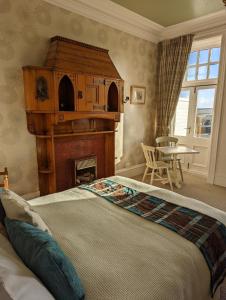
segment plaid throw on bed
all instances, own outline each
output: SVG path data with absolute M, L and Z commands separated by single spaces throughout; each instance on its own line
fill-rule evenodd
M 224 224 L 213 218 L 191 209 L 179 206 L 153 196 L 143 193 L 131 188 L 122 185 L 108 179 L 101 179 L 89 184 L 80 185 L 80 188 L 90 191 L 121 207 L 142 217 L 148 220 L 159 224 L 177 233 L 181 236 L 194 243 L 201 251 L 209 267 L 211 275 L 211 292 L 212 296 L 221 282 L 223 281 L 226 274 L 226 228 Z

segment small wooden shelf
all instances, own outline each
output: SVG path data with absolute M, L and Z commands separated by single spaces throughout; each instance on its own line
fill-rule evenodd
M 43 139 L 47 139 L 53 137 L 50 135 L 36 135 L 37 138 Z
M 38 172 L 42 174 L 51 174 L 52 172 L 52 170 L 48 169 L 39 169 Z
M 27 110 L 25 111 L 29 114 L 54 114 L 55 112 L 55 110 L 35 110 L 31 109 L 33 110 Z
M 97 112 L 93 111 L 91 112 L 56 112 L 55 114 L 55 118 L 56 124 L 60 122 L 70 121 L 74 120 L 85 119 L 100 119 L 113 120 L 119 122 L 120 120 L 120 112 Z

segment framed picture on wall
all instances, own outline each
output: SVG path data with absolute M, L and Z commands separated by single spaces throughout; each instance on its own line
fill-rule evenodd
M 146 91 L 146 87 L 141 86 L 137 86 L 133 85 L 132 87 L 131 85 L 131 89 L 130 100 L 131 104 L 145 104 Z

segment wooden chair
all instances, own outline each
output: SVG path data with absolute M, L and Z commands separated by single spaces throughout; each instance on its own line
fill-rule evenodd
M 178 142 L 178 138 L 173 137 L 169 136 L 164 136 L 160 137 L 157 137 L 156 139 L 156 143 L 158 147 L 169 146 L 176 146 L 176 145 Z M 160 160 L 164 161 L 165 162 L 169 162 L 171 165 L 171 167 L 173 163 L 173 159 L 171 155 L 165 155 L 161 154 Z M 181 159 L 179 158 L 177 158 L 177 161 L 179 169 L 182 182 L 184 181 L 182 169 L 181 164 Z
M 3 176 L 3 183 L 0 183 L 0 187 L 4 187 L 2 188 L 7 189 L 9 188 L 8 177 L 8 171 L 6 167 L 3 172 L 0 172 L 0 176 Z
M 154 180 L 162 181 L 166 179 L 167 178 L 164 178 L 160 175 L 162 170 L 166 169 L 169 185 L 170 183 L 171 190 L 173 190 L 173 188 L 169 170 L 169 164 L 166 163 L 162 161 L 156 161 L 155 156 L 155 148 L 150 146 L 144 145 L 142 142 L 141 144 L 144 154 L 146 161 L 146 168 L 142 179 L 143 183 L 146 177 L 146 176 L 151 175 L 150 185 L 151 183 L 152 185 Z M 160 174 L 158 174 L 154 171 L 158 170 Z M 148 173 L 149 169 L 151 169 L 151 173 Z M 158 179 L 154 179 L 154 176 L 158 177 Z

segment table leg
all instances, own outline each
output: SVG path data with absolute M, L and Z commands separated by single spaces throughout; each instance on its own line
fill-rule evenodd
M 175 185 L 177 188 L 181 188 L 180 180 L 178 176 L 177 167 L 177 156 L 175 153 L 173 156 L 173 164 L 172 173 L 173 177 L 172 175 L 172 180 Z

